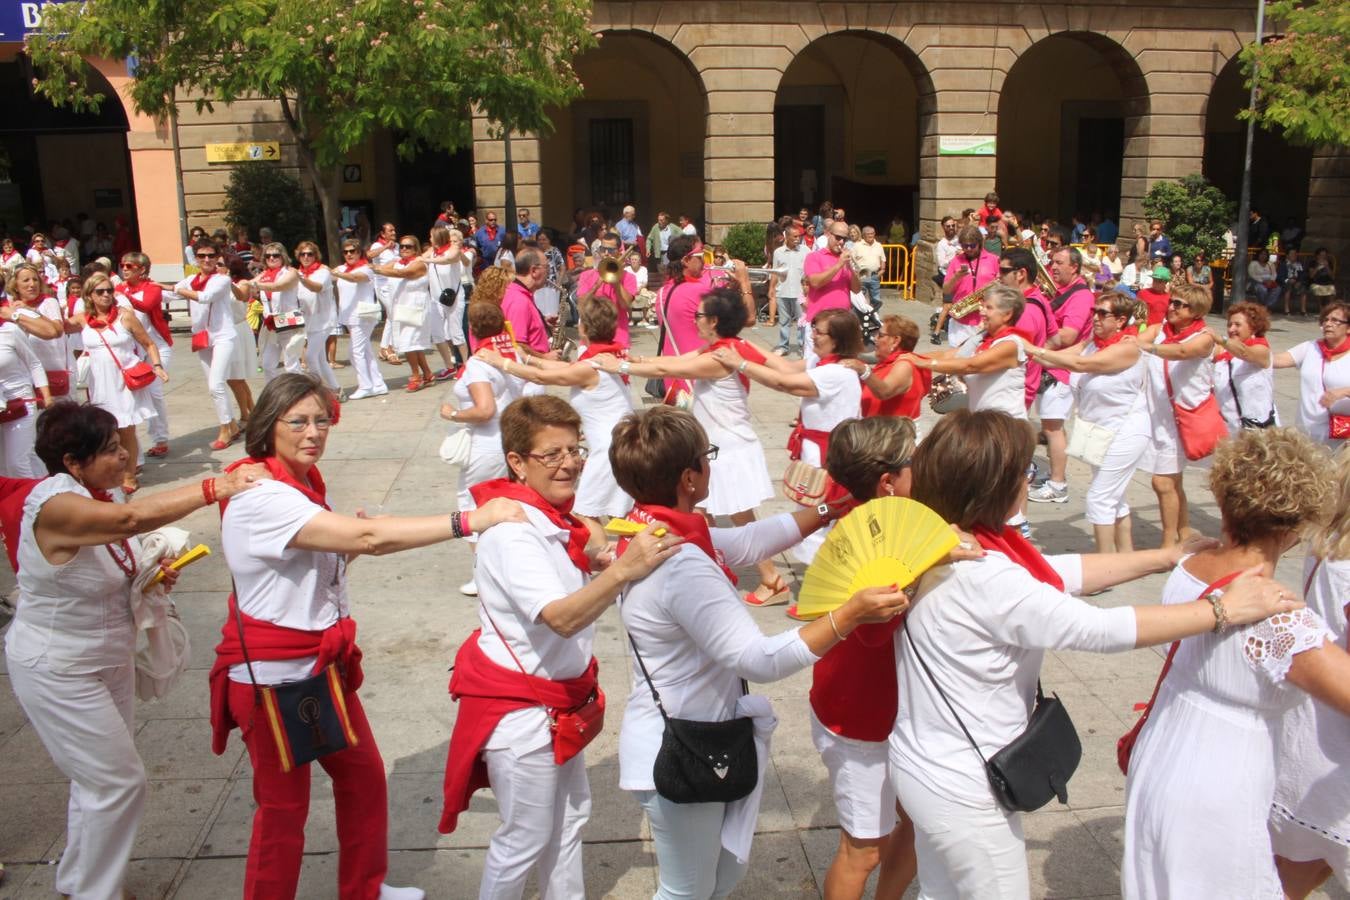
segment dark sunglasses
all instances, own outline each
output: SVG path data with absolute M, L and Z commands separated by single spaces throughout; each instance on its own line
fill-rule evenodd
M 400 249 L 416 251 L 418 249 L 416 245 L 408 244 L 401 244 Z
M 298 251 L 297 256 L 301 257 L 310 256 L 314 256 L 316 252 L 312 251 Z
M 285 257 L 280 253 L 265 253 L 263 257 L 270 259 L 281 259 Z
M 1181 309 L 1189 307 L 1185 302 L 1178 300 L 1171 300 L 1168 305 L 1168 309 Z
M 976 243 L 969 244 L 963 243 L 960 245 L 962 249 L 967 250 L 979 249 L 981 245 Z
M 1113 317 L 1117 317 L 1113 312 L 1107 309 L 1093 309 L 1093 317 L 1101 319 Z
M 114 288 L 107 288 L 101 287 L 92 289 L 91 293 L 97 295 L 101 295 L 106 294 L 110 295 L 114 293 Z
M 197 252 L 194 257 L 200 260 L 213 259 L 218 258 L 218 254 L 209 252 Z
M 343 255 L 355 255 L 359 253 L 358 249 L 354 248 L 344 248 L 342 251 Z
M 1008 267 L 1007 268 L 1000 266 L 999 269 L 999 273 L 1002 275 L 1010 274 L 1018 270 L 1016 268 Z

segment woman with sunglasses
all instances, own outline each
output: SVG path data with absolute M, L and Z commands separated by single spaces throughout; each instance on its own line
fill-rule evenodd
M 1164 322 L 1148 328 L 1140 337 L 1139 348 L 1151 357 L 1148 362 L 1147 400 L 1152 426 L 1152 439 L 1140 462 L 1140 469 L 1152 473 L 1152 487 L 1158 499 L 1162 530 L 1162 547 L 1176 546 L 1194 530 L 1189 527 L 1188 508 L 1182 478 L 1183 469 L 1192 464 L 1182 448 L 1173 403 L 1194 410 L 1213 396 L 1215 365 L 1213 359 L 1214 341 L 1205 325 L 1204 318 L 1211 306 L 1211 294 L 1207 288 L 1179 283 L 1173 287 Z
M 336 285 L 339 323 L 347 328 L 349 333 L 351 362 L 358 381 L 358 388 L 348 396 L 351 401 L 389 393 L 380 370 L 372 335 L 380 320 L 380 310 L 370 264 L 362 252 L 360 242 L 349 238 L 341 244 L 343 264 L 333 267 L 330 271 Z
M 1210 287 L 1213 279 L 1211 267 L 1207 264 L 1207 254 L 1202 250 L 1197 250 L 1193 258 L 1191 265 L 1185 268 L 1185 281 L 1189 284 Z
M 127 453 L 122 490 L 128 497 L 140 488 L 136 476 L 137 441 L 136 426 L 154 417 L 155 412 L 148 387 L 132 391 L 124 381 L 123 372 L 141 362 L 136 346 L 149 359 L 155 374 L 161 382 L 168 383 L 169 376 L 162 363 L 157 346 L 152 342 L 130 307 L 118 305 L 114 286 L 108 275 L 98 272 L 84 283 L 84 311 L 66 320 L 66 330 L 80 333 L 89 360 L 88 389 L 90 403 L 108 411 L 115 417 L 121 446 Z
M 916 367 L 911 361 L 900 359 L 902 355 L 912 354 L 917 346 L 920 332 L 918 325 L 903 316 L 889 315 L 881 319 L 882 328 L 875 338 L 877 362 L 862 385 L 861 414 L 864 418 L 875 416 L 901 416 L 909 419 L 916 424 L 922 411 L 922 403 L 931 385 L 932 373 Z
M 24 263 L 17 267 L 5 280 L 9 303 L 0 306 L 0 321 L 11 321 L 30 338 L 29 346 L 38 358 L 47 376 L 49 388 L 54 382 L 65 387 L 53 391 L 53 396 L 63 396 L 70 391 L 74 361 L 66 335 L 68 330 L 64 324 L 68 317 L 55 297 L 45 294 L 43 277 L 37 267 Z
M 267 723 L 257 685 L 280 685 L 305 679 L 333 664 L 338 665 L 344 704 L 356 742 L 316 760 L 331 779 L 336 812 L 339 855 L 336 896 L 348 900 L 422 900 L 422 890 L 384 885 L 388 864 L 388 802 L 384 764 L 357 692 L 364 680 L 346 579 L 348 561 L 363 554 L 381 555 L 436 544 L 523 517 L 519 506 L 507 500 L 481 506 L 470 520 L 459 514 L 368 518 L 333 513 L 318 465 L 329 438 L 336 398 L 325 385 L 309 375 L 282 373 L 264 388 L 246 431 L 247 458 L 227 467 L 227 478 L 241 467 L 263 467 L 271 478 L 222 504 L 221 545 L 234 585 L 209 681 L 213 753 L 224 754 L 231 729 L 239 728 L 251 766 L 255 809 L 242 894 L 249 898 L 295 898 L 303 856 L 312 774 L 308 763 L 284 769 L 278 743 Z
M 196 246 L 199 242 L 207 239 L 207 233 L 203 227 L 195 226 L 190 229 L 188 238 L 188 242 L 184 248 L 184 263 L 186 267 L 196 267 Z
M 173 353 L 173 341 L 165 311 L 162 287 L 149 278 L 150 258 L 141 252 L 125 253 L 120 262 L 121 281 L 116 287 L 119 296 L 131 306 L 139 322 L 158 349 L 161 361 L 166 370 L 171 364 Z M 159 458 L 168 455 L 169 424 L 166 398 L 161 384 L 156 381 L 149 386 L 155 415 L 147 425 L 152 446 L 142 454 L 146 457 Z M 144 460 L 137 459 L 138 466 Z
M 1086 518 L 1092 527 L 1097 551 L 1103 553 L 1133 551 L 1131 511 L 1125 496 L 1140 459 L 1151 440 L 1152 427 L 1145 397 L 1146 368 L 1131 321 L 1137 303 L 1122 293 L 1107 290 L 1094 303 L 1092 335 L 1088 340 L 1058 351 L 1029 346 L 1028 355 L 1048 366 L 1069 370 L 1077 408 L 1072 428 L 1083 428 L 1097 439 L 1097 445 L 1083 457 L 1092 468 L 1092 479 L 1086 495 Z
M 282 331 L 277 331 L 277 319 L 297 313 L 300 309 L 298 296 L 299 274 L 290 264 L 290 259 L 283 245 L 274 242 L 264 245 L 262 252 L 264 269 L 249 282 L 250 293 L 261 300 L 263 318 L 259 338 L 258 351 L 265 381 L 270 381 L 283 371 L 298 372 L 303 351 L 304 329 L 284 326 Z
M 179 282 L 173 289 L 177 295 L 188 300 L 192 334 L 191 346 L 201 363 L 219 426 L 217 438 L 210 444 L 212 450 L 224 450 L 239 438 L 241 430 L 235 419 L 227 392 L 231 378 L 246 374 L 237 370 L 236 342 L 240 339 L 235 314 L 242 311 L 243 305 L 237 298 L 229 275 L 220 265 L 221 259 L 219 249 L 212 243 L 202 239 L 194 250 L 195 263 L 199 270 L 198 274 Z M 252 342 L 251 334 L 242 339 Z
M 385 326 L 393 329 L 395 351 L 407 360 L 411 374 L 406 386 L 407 392 L 415 392 L 434 383 L 435 378 L 426 358 L 426 352 L 432 348 L 431 334 L 429 281 L 427 263 L 421 256 L 422 248 L 419 240 L 410 234 L 398 238 L 397 246 L 398 258 L 390 264 L 376 264 L 371 267 L 374 273 L 387 279 L 390 284 L 389 307 L 391 315 Z
M 306 340 L 304 354 L 306 372 L 320 379 L 333 392 L 343 399 L 337 380 L 328 362 L 326 344 L 336 317 L 336 310 L 331 271 L 323 264 L 318 245 L 312 241 L 302 241 L 295 249 L 298 276 L 297 297 L 300 309 L 305 318 L 304 333 Z
M 1318 316 L 1323 336 L 1319 340 L 1303 342 L 1287 351 L 1274 355 L 1274 368 L 1298 367 L 1300 380 L 1300 399 L 1296 423 L 1298 428 L 1314 440 L 1327 445 L 1334 451 L 1342 449 L 1350 438 L 1350 324 L 1350 304 L 1335 302 L 1326 305 Z

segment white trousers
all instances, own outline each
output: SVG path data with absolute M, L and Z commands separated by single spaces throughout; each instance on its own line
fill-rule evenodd
M 1093 476 L 1085 498 L 1086 502 L 1085 517 L 1090 524 L 1107 526 L 1130 514 L 1130 508 L 1125 498 L 1129 485 L 1141 459 L 1151 442 L 1151 436 L 1145 432 L 1118 433 L 1107 452 L 1102 465 L 1093 469 Z
M 163 383 L 156 377 L 150 384 L 150 395 L 152 404 L 156 414 L 147 424 L 149 436 L 152 444 L 160 444 L 167 443 L 169 439 L 169 432 L 168 415 Z M 159 351 L 161 362 L 167 372 L 170 368 L 173 356 L 173 347 L 162 347 Z
M 56 766 L 70 779 L 66 847 L 56 872 L 55 889 L 78 900 L 119 900 L 141 817 L 146 793 L 146 774 L 134 744 L 134 668 L 130 660 L 124 665 L 89 674 L 69 675 L 12 663 L 8 668 L 12 687 L 24 711 Z
M 513 749 L 484 750 L 490 782 L 503 822 L 490 839 L 479 894 L 480 900 L 513 900 L 522 896 L 530 871 L 537 867 L 541 900 L 581 900 L 585 897 L 582 858 L 581 832 L 591 813 L 591 799 L 583 752 L 559 767 L 554 761 L 551 743 L 519 756 Z
M 729 895 L 745 875 L 749 863 L 743 864 L 721 846 L 721 834 L 727 803 L 674 804 L 653 791 L 637 791 L 635 795 L 649 819 L 658 865 L 658 888 L 652 900 L 719 900 Z
M 356 324 L 349 326 L 351 366 L 355 371 L 360 391 L 379 392 L 387 390 L 387 386 L 383 379 L 372 343 L 372 334 L 379 321 L 374 318 L 362 318 L 356 320 Z
M 216 340 L 209 348 L 196 352 L 207 380 L 208 389 L 220 425 L 229 425 L 234 419 L 230 398 L 231 394 L 227 383 L 235 353 L 234 340 Z
M 34 452 L 35 438 L 35 428 L 38 411 L 35 405 L 30 405 L 28 415 L 16 420 L 0 424 L 0 476 L 15 478 L 34 478 L 45 477 L 47 473 L 44 465 Z
M 304 352 L 304 361 L 309 374 L 320 379 L 327 386 L 335 392 L 339 391 L 339 386 L 336 378 L 327 360 L 326 347 L 326 342 L 330 329 L 326 329 L 316 332 L 306 331 L 306 340 Z
M 275 332 L 263 327 L 259 333 L 259 355 L 265 381 L 269 382 L 283 371 L 293 373 L 300 373 L 304 342 L 304 331 L 298 328 L 283 332 Z
M 445 311 L 446 319 L 446 336 L 450 343 L 458 347 L 467 345 L 464 323 L 465 291 L 462 285 L 457 294 L 455 303 Z
M 920 900 L 1030 900 L 1029 876 L 1021 814 L 1004 810 L 991 802 L 991 807 L 979 809 L 964 805 L 934 792 L 906 772 L 892 765 L 888 771 L 902 806 L 914 823 Z

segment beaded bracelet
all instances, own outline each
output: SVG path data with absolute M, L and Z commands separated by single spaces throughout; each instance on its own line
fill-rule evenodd
M 212 476 L 202 480 L 201 485 L 202 495 L 206 506 L 210 506 L 217 503 L 217 497 L 215 487 L 215 480 Z
M 459 511 L 450 513 L 450 523 L 453 538 L 458 539 L 463 538 L 465 535 L 463 528 L 462 515 Z

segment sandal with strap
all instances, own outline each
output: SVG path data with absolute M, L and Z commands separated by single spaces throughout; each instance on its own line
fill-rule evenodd
M 791 591 L 789 586 L 780 575 L 775 584 L 771 585 L 760 584 L 755 590 L 743 593 L 743 602 L 747 605 L 754 607 L 764 607 L 777 605 L 788 602 L 791 598 Z M 766 588 L 771 592 L 766 596 L 763 592 Z
M 406 391 L 410 393 L 419 391 L 424 385 L 422 378 L 414 377 L 409 379 L 406 385 Z

